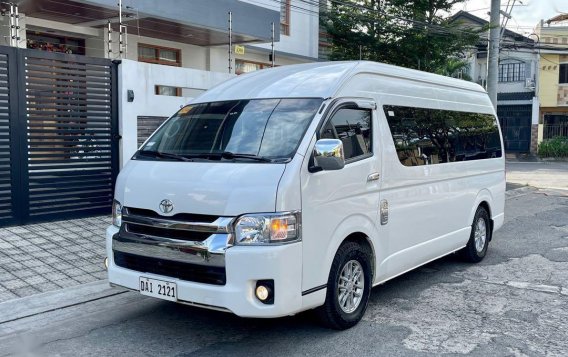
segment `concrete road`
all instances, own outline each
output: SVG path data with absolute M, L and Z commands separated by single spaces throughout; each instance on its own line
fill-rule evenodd
M 136 293 L 128 292 L 0 324 L 0 356 L 13 354 L 51 356 L 218 356 L 239 355 L 282 356 L 299 355 L 328 356 L 344 355 L 413 356 L 448 354 L 454 355 L 469 354 L 475 356 L 568 356 L 568 196 L 559 192 L 522 189 L 508 199 L 506 223 L 495 235 L 486 259 L 478 265 L 463 264 L 455 255 L 443 258 L 373 289 L 371 302 L 364 320 L 354 328 L 341 332 L 321 328 L 310 312 L 291 317 L 271 320 L 245 319 L 221 312 L 208 311 L 146 298 Z

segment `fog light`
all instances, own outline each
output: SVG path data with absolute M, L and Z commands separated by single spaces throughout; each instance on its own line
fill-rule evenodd
M 268 288 L 262 285 L 261 285 L 256 288 L 256 295 L 259 300 L 264 301 L 269 298 L 269 292 Z
M 274 304 L 274 280 L 261 280 L 256 282 L 255 294 L 258 300 L 265 304 Z
M 108 257 L 104 259 L 104 264 L 105 270 L 108 270 Z

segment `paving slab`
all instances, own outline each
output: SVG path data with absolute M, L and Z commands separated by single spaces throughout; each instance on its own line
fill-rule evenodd
M 102 279 L 105 275 L 103 261 L 106 255 L 105 250 L 105 231 L 111 221 L 110 216 L 97 216 L 86 219 L 75 219 L 20 226 L 0 228 L 0 303 L 40 293 L 78 285 Z

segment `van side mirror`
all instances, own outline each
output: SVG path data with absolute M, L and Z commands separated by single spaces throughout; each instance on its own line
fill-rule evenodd
M 337 139 L 321 139 L 316 142 L 314 149 L 314 165 L 322 170 L 338 170 L 342 169 L 345 165 L 345 161 L 342 141 Z

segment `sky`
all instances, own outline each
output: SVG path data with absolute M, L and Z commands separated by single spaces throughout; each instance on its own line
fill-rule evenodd
M 533 32 L 532 30 L 541 19 L 547 20 L 548 19 L 562 13 L 568 13 L 568 0 L 517 0 L 511 14 L 512 18 L 508 21 L 507 28 L 516 32 L 527 35 Z M 465 2 L 456 6 L 454 11 L 465 10 L 476 16 L 489 20 L 490 0 L 466 0 Z M 513 0 L 501 0 L 501 9 L 505 10 L 505 6 L 508 2 L 513 3 Z

